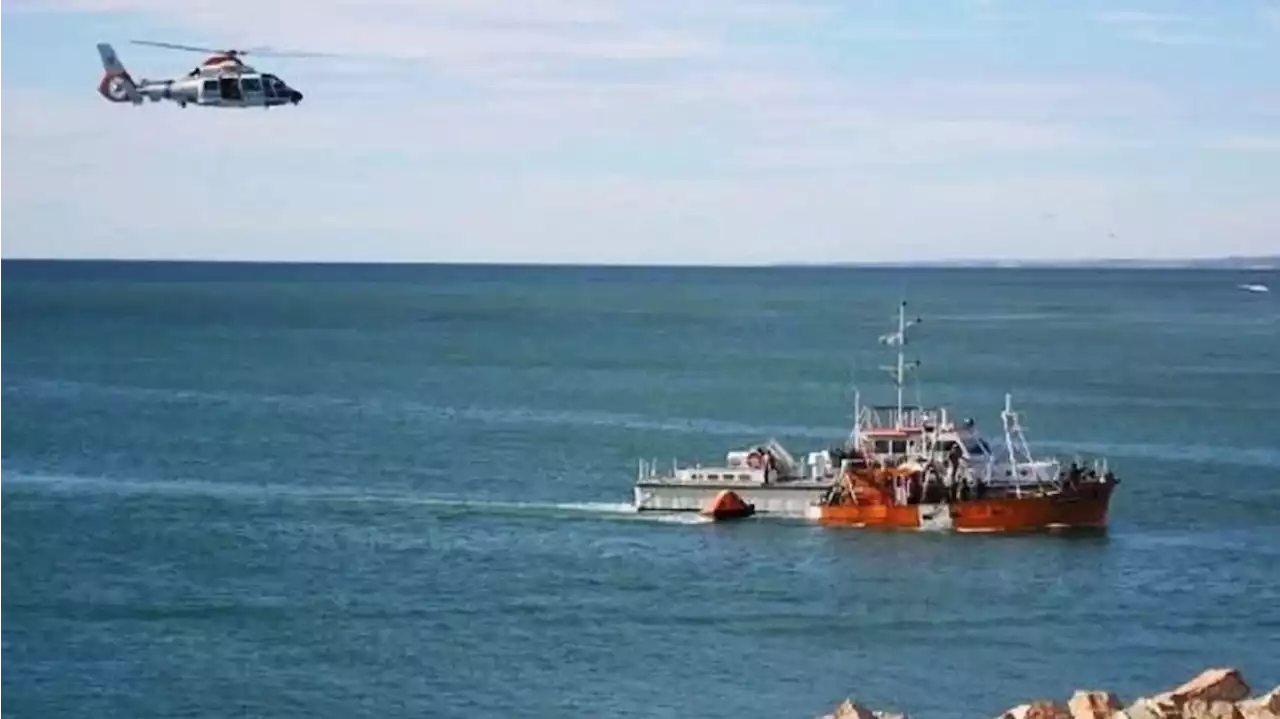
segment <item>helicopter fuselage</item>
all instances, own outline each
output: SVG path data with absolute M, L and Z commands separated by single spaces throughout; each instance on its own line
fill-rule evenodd
M 182 77 L 159 80 L 142 80 L 135 82 L 119 61 L 111 47 L 105 43 L 98 45 L 105 72 L 99 87 L 99 94 L 113 102 L 129 102 L 140 105 L 145 99 L 154 102 L 169 100 L 183 107 L 189 104 L 206 107 L 234 108 L 267 107 L 299 103 L 303 98 L 302 93 L 291 87 L 277 76 L 269 73 L 262 73 L 233 57 L 214 56 Z
M 230 108 L 267 107 L 299 103 L 303 94 L 291 88 L 276 76 L 269 74 L 260 74 L 254 71 L 238 71 L 213 74 L 202 72 L 196 75 L 164 80 L 144 80 L 137 84 L 137 91 L 140 96 L 155 102 L 168 99 L 181 105 L 192 104 L 200 106 Z

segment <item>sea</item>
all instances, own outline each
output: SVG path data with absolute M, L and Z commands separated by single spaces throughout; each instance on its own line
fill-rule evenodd
M 797 267 L 725 268 L 52 262 L 3 261 L 2 613 L 4 717 L 172 718 L 177 717 L 818 717 L 846 697 L 922 719 L 987 717 L 1032 698 L 1066 698 L 1076 688 L 1106 688 L 1128 699 L 1170 688 L 1209 666 L 1236 666 L 1259 692 L 1280 681 L 1280 294 L 1243 291 L 1241 284 L 1278 283 L 1274 271 L 1210 270 Z M 894 330 L 900 301 L 915 319 L 906 352 L 921 364 L 906 386 L 907 401 L 947 405 L 999 444 L 1005 393 L 1011 393 L 1036 456 L 1105 457 L 1120 479 L 1106 534 L 990 536 L 870 532 L 767 517 L 724 523 L 629 511 L 639 460 L 709 462 L 773 436 L 798 456 L 840 444 L 851 427 L 855 389 L 863 403 L 893 404 L 893 349 L 876 340 Z

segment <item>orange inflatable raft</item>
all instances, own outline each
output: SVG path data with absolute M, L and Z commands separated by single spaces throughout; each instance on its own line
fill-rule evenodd
M 716 520 L 726 520 L 743 518 L 753 515 L 755 511 L 754 505 L 747 503 L 738 495 L 734 491 L 725 489 L 719 492 L 711 502 L 701 510 L 701 514 Z

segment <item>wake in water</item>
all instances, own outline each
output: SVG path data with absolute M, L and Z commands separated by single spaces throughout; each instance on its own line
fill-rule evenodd
M 47 491 L 81 493 L 103 493 L 123 495 L 166 495 L 248 500 L 252 501 L 279 500 L 364 503 L 377 502 L 442 508 L 485 514 L 524 514 L 528 515 L 593 517 L 601 519 L 628 520 L 687 525 L 705 524 L 714 520 L 694 513 L 638 512 L 631 504 L 602 502 L 553 502 L 515 501 L 402 493 L 360 491 L 353 488 L 209 482 L 200 480 L 143 480 L 28 473 L 4 470 L 3 485 Z
M 698 524 L 711 523 L 714 519 L 690 512 L 638 512 L 633 505 L 622 503 L 609 503 L 587 502 L 585 503 L 556 503 L 548 506 L 561 510 L 587 513 L 616 515 L 625 518 L 646 521 L 676 524 Z

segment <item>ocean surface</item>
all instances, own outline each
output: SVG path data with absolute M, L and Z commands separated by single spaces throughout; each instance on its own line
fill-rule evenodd
M 985 717 L 1032 697 L 1065 697 L 1076 687 L 1107 687 L 1128 698 L 1170 687 L 1209 665 L 1236 665 L 1260 691 L 1280 682 L 1280 294 L 1249 294 L 1237 285 L 1280 278 L 1249 271 L 985 269 L 701 269 L 3 262 L 3 714 L 7 717 L 815 717 L 847 695 L 924 719 Z M 923 320 L 908 349 L 923 363 L 907 399 L 948 404 L 996 437 L 1004 392 L 1012 392 L 1038 453 L 1104 453 L 1122 479 L 1106 536 L 936 536 L 873 533 L 764 518 L 724 524 L 627 512 L 638 458 L 714 460 L 727 451 L 774 435 L 797 454 L 837 444 L 848 432 L 855 384 L 866 402 L 892 401 L 885 345 L 901 297 Z

